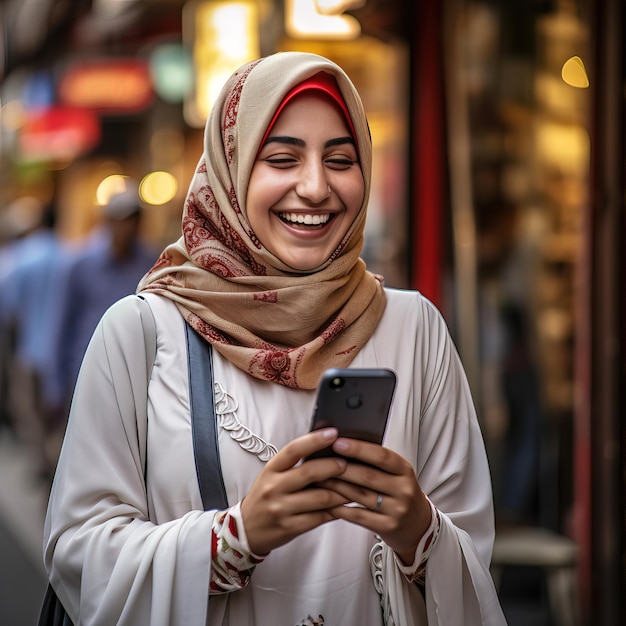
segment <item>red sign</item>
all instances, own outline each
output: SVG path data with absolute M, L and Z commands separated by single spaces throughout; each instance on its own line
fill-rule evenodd
M 85 153 L 97 145 L 101 136 L 101 130 L 99 121 L 95 113 L 89 110 L 63 107 L 54 107 L 37 111 L 29 114 L 24 125 L 20 130 L 19 145 L 21 157 L 27 160 L 71 160 Z
M 111 114 L 137 112 L 144 109 L 152 102 L 154 95 L 148 64 L 140 59 L 101 59 L 79 62 L 69 68 L 60 81 L 58 88 L 58 97 L 61 102 L 69 106 L 84 107 Z

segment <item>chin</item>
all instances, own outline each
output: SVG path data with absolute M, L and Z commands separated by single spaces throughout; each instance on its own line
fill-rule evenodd
M 328 257 L 319 258 L 321 259 L 312 260 L 308 259 L 305 261 L 301 259 L 289 259 L 281 258 L 282 261 L 291 268 L 297 271 L 302 272 L 312 272 L 324 264 Z

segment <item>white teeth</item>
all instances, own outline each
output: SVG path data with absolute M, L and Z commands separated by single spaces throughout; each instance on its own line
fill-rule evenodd
M 330 213 L 322 214 L 312 214 L 282 213 L 279 216 L 284 220 L 294 223 L 309 225 L 318 225 L 327 223 L 330 217 Z

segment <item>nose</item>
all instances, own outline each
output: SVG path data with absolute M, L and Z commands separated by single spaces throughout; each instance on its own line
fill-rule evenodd
M 320 204 L 329 197 L 331 192 L 325 169 L 321 163 L 319 164 L 313 164 L 301 169 L 299 179 L 296 185 L 296 192 L 298 196 L 314 204 Z

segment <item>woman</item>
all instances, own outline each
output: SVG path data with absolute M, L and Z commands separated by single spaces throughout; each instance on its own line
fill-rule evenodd
M 181 239 L 167 248 L 138 287 L 156 320 L 157 349 L 154 364 L 146 364 L 139 297 L 126 298 L 106 313 L 85 356 L 47 514 L 45 560 L 52 582 L 75 624 L 339 625 L 504 624 L 488 568 L 493 537 L 490 479 L 482 440 L 462 368 L 441 316 L 419 293 L 385 289 L 359 258 L 370 184 L 371 142 L 361 99 L 345 73 L 332 62 L 310 53 L 278 53 L 242 67 L 227 83 L 207 122 L 204 151 L 186 198 Z M 388 367 L 397 373 L 398 383 L 383 446 L 340 437 L 333 428 L 309 433 L 316 386 L 325 368 L 346 367 Z M 203 512 L 194 463 L 189 410 L 185 320 L 212 345 L 221 465 L 230 508 Z M 329 444 L 344 457 L 301 461 Z M 147 386 L 147 436 L 143 410 Z

